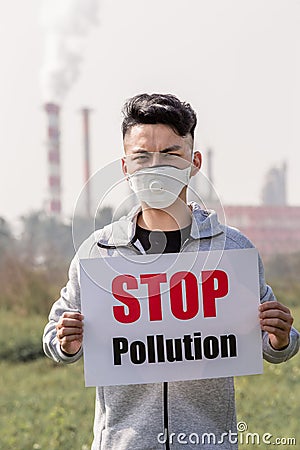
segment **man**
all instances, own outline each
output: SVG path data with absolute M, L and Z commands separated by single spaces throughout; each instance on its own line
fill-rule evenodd
M 201 167 L 201 154 L 193 151 L 193 145 L 196 116 L 190 105 L 182 102 L 172 95 L 144 94 L 130 99 L 124 106 L 123 135 L 125 156 L 122 161 L 124 174 L 139 199 L 140 207 L 121 220 L 95 232 L 82 246 L 78 254 L 71 263 L 68 284 L 62 290 L 60 299 L 53 305 L 44 334 L 44 348 L 47 355 L 59 362 L 72 363 L 82 356 L 83 318 L 80 311 L 79 257 L 123 256 L 150 253 L 201 251 L 213 249 L 240 249 L 253 247 L 250 241 L 237 230 L 220 224 L 215 212 L 202 210 L 196 203 L 188 205 L 186 197 L 188 181 Z M 236 432 L 233 378 L 224 378 L 177 382 L 119 386 L 98 387 L 96 391 L 96 404 L 93 449 L 138 449 L 183 448 L 195 448 L 194 444 L 180 444 L 179 433 L 201 436 L 205 433 L 213 433 L 220 440 L 223 433 Z M 263 357 L 270 362 L 277 363 L 287 360 L 297 352 L 299 347 L 299 334 L 292 327 L 293 320 L 289 309 L 277 302 L 270 287 L 265 284 L 262 263 L 259 259 L 260 293 L 261 301 L 260 320 L 263 336 Z M 217 445 L 210 444 L 206 441 L 200 448 L 236 449 L 238 445 L 224 438 L 224 443 Z

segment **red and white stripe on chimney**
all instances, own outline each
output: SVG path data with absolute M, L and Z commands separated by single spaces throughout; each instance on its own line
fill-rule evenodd
M 47 144 L 48 158 L 48 191 L 47 212 L 52 216 L 60 217 L 62 212 L 61 195 L 61 176 L 60 153 L 60 131 L 59 114 L 60 110 L 59 106 L 53 103 L 47 103 L 45 106 L 45 110 L 47 114 L 48 122 Z

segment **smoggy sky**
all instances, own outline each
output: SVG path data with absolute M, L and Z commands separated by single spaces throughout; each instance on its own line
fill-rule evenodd
M 42 0 L 30 0 L 23 2 L 12 0 L 1 4 L 0 25 L 1 76 L 0 91 L 0 156 L 0 216 L 11 219 L 32 210 L 40 209 L 47 197 L 46 136 L 46 120 L 42 106 L 47 90 L 41 87 L 41 71 L 45 77 L 45 67 L 51 67 L 45 48 L 49 33 L 67 33 L 71 48 L 81 49 L 81 54 L 76 55 L 77 80 L 65 86 L 59 96 L 61 102 L 63 211 L 67 215 L 71 214 L 83 183 L 83 159 L 80 108 L 87 106 L 93 109 L 91 126 L 92 170 L 95 171 L 121 156 L 122 146 L 120 129 L 122 104 L 126 98 L 141 92 L 165 92 L 172 93 L 191 103 L 198 115 L 197 148 L 204 153 L 208 145 L 214 149 L 213 170 L 215 188 L 225 204 L 258 204 L 265 175 L 269 167 L 288 161 L 288 199 L 290 204 L 300 204 L 300 185 L 298 172 L 300 167 L 300 3 L 296 0 L 204 0 L 151 0 L 134 0 L 120 1 L 110 0 L 90 1 L 85 23 L 76 19 L 77 11 L 72 11 L 70 24 L 62 25 L 63 12 L 55 9 L 60 2 L 43 1 L 48 7 L 46 17 L 41 10 Z M 79 39 L 74 30 L 76 26 L 84 40 Z M 81 0 L 72 0 L 80 9 Z M 205 161 L 202 170 L 206 172 Z

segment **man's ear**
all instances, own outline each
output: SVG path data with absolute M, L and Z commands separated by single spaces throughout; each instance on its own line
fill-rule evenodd
M 127 168 L 125 157 L 122 157 L 121 160 L 123 174 L 125 175 L 126 179 L 128 179 Z
M 193 164 L 191 172 L 191 176 L 192 176 L 196 175 L 199 171 L 201 167 L 202 163 L 202 156 L 200 152 L 199 151 L 195 151 L 193 155 Z

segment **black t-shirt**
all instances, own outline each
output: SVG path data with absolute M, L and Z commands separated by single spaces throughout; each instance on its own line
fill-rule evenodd
M 186 240 L 190 234 L 191 225 L 182 229 L 171 231 L 154 231 L 145 229 L 137 225 L 136 227 L 136 231 L 133 243 L 138 239 L 141 243 L 146 253 L 150 254 L 163 253 L 178 253 L 180 250 L 182 245 Z

